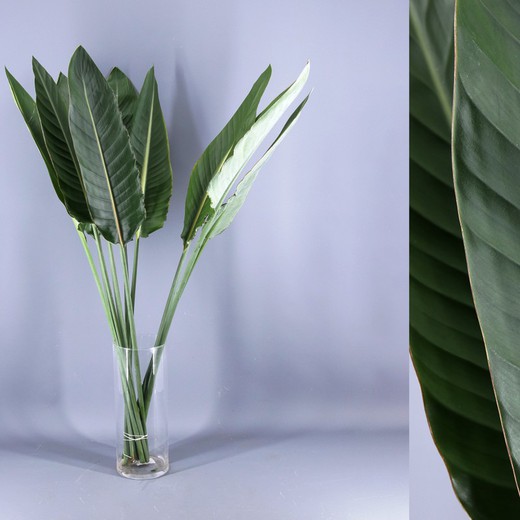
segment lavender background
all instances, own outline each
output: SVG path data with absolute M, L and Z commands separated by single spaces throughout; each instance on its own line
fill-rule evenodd
M 23 1 L 1 8 L 0 61 L 33 93 L 30 56 L 34 55 L 53 75 L 65 70 L 76 46 L 82 44 L 105 73 L 116 64 L 140 87 L 147 69 L 154 64 L 172 149 L 174 194 L 166 227 L 142 243 L 138 291 L 138 329 L 155 332 L 181 248 L 180 234 L 189 172 L 206 145 L 224 125 L 265 66 L 271 62 L 274 71 L 265 102 L 294 80 L 308 58 L 313 62 L 309 87 L 316 89 L 296 128 L 264 169 L 239 216 L 230 229 L 207 246 L 178 309 L 169 343 L 170 415 L 173 467 L 179 470 L 192 458 L 203 457 L 150 486 L 134 487 L 113 475 L 112 360 L 110 337 L 96 290 L 74 228 L 53 192 L 42 161 L 11 98 L 6 81 L 0 81 L 0 151 L 3 186 L 0 235 L 0 418 L 3 452 L 16 472 L 0 472 L 0 501 L 13 518 L 55 518 L 57 508 L 78 519 L 104 511 L 108 518 L 132 518 L 126 510 L 111 510 L 96 491 L 134 489 L 163 512 L 145 511 L 152 518 L 165 518 L 165 507 L 176 519 L 221 518 L 383 518 L 402 518 L 407 508 L 407 184 L 407 2 L 301 1 L 217 2 L 146 1 L 43 2 Z M 239 492 L 232 498 L 214 485 L 221 478 Z M 192 474 L 195 482 L 180 494 L 177 487 Z M 52 492 L 46 486 L 59 481 L 62 489 Z M 29 486 L 32 498 L 19 499 Z M 215 491 L 201 499 L 201 489 Z

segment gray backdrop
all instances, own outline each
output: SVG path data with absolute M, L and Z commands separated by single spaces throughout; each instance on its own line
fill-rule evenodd
M 271 62 L 274 71 L 266 101 L 293 81 L 309 57 L 313 61 L 309 86 L 316 89 L 298 124 L 265 168 L 233 226 L 207 246 L 178 309 L 169 342 L 170 427 L 176 439 L 207 431 L 299 431 L 407 428 L 407 2 L 302 1 L 290 0 L 195 2 L 152 0 L 145 2 L 52 0 L 44 2 L 26 1 L 0 7 L 0 60 L 32 93 L 32 54 L 54 75 L 64 69 L 78 43 L 83 45 L 105 73 L 116 64 L 140 87 L 147 69 L 154 63 L 162 105 L 170 135 L 174 173 L 174 194 L 166 227 L 142 243 L 137 299 L 138 327 L 143 332 L 155 332 L 180 252 L 184 197 L 191 168 L 207 144 L 224 125 L 261 71 Z M 0 149 L 3 198 L 0 207 L 0 343 L 0 422 L 3 436 L 16 439 L 41 430 L 50 435 L 64 423 L 87 439 L 111 439 L 113 425 L 111 340 L 96 290 L 74 228 L 53 192 L 41 158 L 11 98 L 6 80 L 0 80 Z

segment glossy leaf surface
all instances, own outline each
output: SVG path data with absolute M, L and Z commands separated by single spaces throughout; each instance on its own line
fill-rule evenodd
M 71 105 L 69 113 L 70 125 L 90 212 L 94 222 L 103 236 L 112 243 L 126 243 L 132 238 L 144 219 L 144 205 L 135 158 L 130 145 L 129 135 L 124 125 L 114 94 L 104 77 L 85 50 L 81 46 L 73 55 L 69 68 L 69 88 Z
M 215 218 L 215 224 L 213 225 L 209 234 L 210 239 L 226 230 L 232 222 L 245 201 L 249 192 L 261 169 L 297 121 L 303 108 L 308 100 L 309 96 L 307 96 L 290 117 L 280 133 L 268 150 L 256 163 L 238 184 L 235 193 L 220 207 Z
M 412 359 L 421 385 L 426 412 L 434 440 L 446 464 L 457 496 L 473 519 L 520 518 L 520 500 L 517 494 L 494 397 L 483 341 L 473 304 L 453 187 L 451 161 L 450 136 L 453 71 L 453 1 L 411 0 L 410 55 L 410 243 L 410 315 L 411 325 L 410 338 Z
M 236 143 L 240 140 L 255 121 L 258 105 L 271 76 L 271 67 L 269 66 L 260 76 L 243 102 L 230 120 L 223 129 L 209 145 L 196 163 L 191 173 L 185 205 L 184 227 L 181 236 L 185 244 L 192 240 L 198 227 L 204 222 L 211 210 L 208 199 L 207 190 L 212 179 L 220 170 L 224 162 L 231 153 Z
M 121 111 L 124 125 L 128 130 L 130 132 L 136 108 L 138 97 L 138 93 L 135 87 L 131 81 L 119 68 L 115 67 L 110 73 L 107 79 L 109 85 L 113 91 L 116 97 L 119 109 Z
M 520 474 L 520 354 L 518 339 L 520 332 L 520 306 L 518 296 L 520 284 L 520 243 L 517 238 L 520 227 L 520 184 L 518 170 L 520 154 L 520 65 L 518 58 L 520 47 L 520 10 L 513 3 L 502 0 L 471 2 L 461 0 L 457 5 L 455 114 L 453 139 L 456 191 L 475 302 L 483 334 L 503 426 L 517 479 Z
M 70 215 L 80 222 L 87 222 L 91 221 L 83 187 L 68 121 L 68 108 L 58 86 L 53 79 L 37 60 L 33 58 L 33 68 L 35 79 L 36 103 L 42 126 L 45 143 L 56 172 L 64 203 Z
M 130 136 L 132 148 L 135 154 L 140 175 L 141 187 L 144 196 L 144 200 L 146 216 L 141 226 L 140 234 L 145 237 L 162 227 L 166 218 L 170 199 L 172 192 L 172 172 L 168 136 L 159 100 L 158 89 L 152 68 L 146 76 L 136 107 L 135 116 Z
M 56 172 L 45 143 L 39 115 L 37 110 L 36 103 L 33 99 L 15 78 L 11 74 L 6 68 L 6 73 L 10 88 L 15 102 L 18 107 L 42 157 L 47 168 L 53 186 L 57 196 L 63 203 L 63 196 L 59 186 Z

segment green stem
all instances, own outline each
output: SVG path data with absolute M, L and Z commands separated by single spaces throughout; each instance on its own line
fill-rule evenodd
M 114 342 L 116 339 L 117 335 L 113 318 L 110 311 L 107 296 L 102 286 L 92 255 L 88 246 L 87 238 L 82 230 L 78 229 L 78 223 L 74 218 L 73 220 L 74 224 L 88 261 L 90 267 L 98 290 L 111 332 Z
M 120 286 L 116 268 L 112 244 L 109 241 L 108 246 L 109 256 L 113 285 L 113 293 L 115 296 L 115 310 L 118 316 L 119 322 L 121 325 L 122 333 L 123 335 L 122 340 L 124 344 L 119 346 L 127 346 L 128 340 L 126 321 L 123 316 L 124 316 L 123 309 L 120 292 Z
M 131 286 L 131 296 L 132 306 L 135 311 L 135 303 L 136 285 L 137 279 L 138 259 L 139 253 L 140 233 L 138 232 L 135 242 L 133 261 L 132 273 Z
M 137 391 L 138 391 L 139 407 L 144 428 L 146 423 L 146 417 L 144 405 L 139 358 L 137 351 L 137 343 L 135 325 L 134 313 L 131 298 L 131 293 L 129 280 L 128 263 L 126 248 L 124 245 L 120 245 L 121 258 L 124 272 L 124 283 L 125 297 L 128 319 L 130 334 L 132 348 L 134 352 L 133 358 Z

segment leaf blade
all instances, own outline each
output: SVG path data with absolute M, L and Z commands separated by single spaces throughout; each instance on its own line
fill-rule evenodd
M 137 90 L 129 78 L 118 68 L 114 67 L 111 71 L 107 79 L 109 85 L 115 94 L 120 112 L 121 111 L 123 119 L 123 123 L 130 133 L 138 100 L 138 94 Z
M 50 75 L 37 60 L 33 58 L 33 69 L 35 78 L 36 104 L 41 121 L 45 143 L 57 175 L 58 181 L 68 213 L 79 222 L 91 222 L 91 219 L 79 173 L 79 169 L 68 122 L 68 111 L 58 87 Z
M 296 123 L 302 110 L 309 99 L 310 93 L 296 109 L 292 114 L 275 140 L 264 154 L 238 184 L 235 193 L 230 197 L 226 203 L 221 206 L 215 218 L 215 222 L 208 234 L 208 238 L 210 239 L 223 232 L 229 227 L 244 203 L 251 188 L 261 169 L 272 155 L 276 149 Z
M 450 128 L 451 112 L 447 114 L 446 106 L 451 107 L 451 87 L 453 80 L 453 2 L 436 2 L 429 0 L 413 0 L 411 7 L 410 53 L 410 201 L 411 205 L 410 224 L 410 344 L 412 360 L 420 383 L 429 424 L 436 445 L 447 467 L 456 495 L 471 516 L 477 518 L 516 518 L 520 513 L 520 504 L 508 459 L 488 369 L 484 345 L 473 305 L 455 202 L 451 172 Z
M 185 211 L 184 226 L 181 235 L 185 245 L 191 240 L 204 219 L 204 208 L 207 208 L 207 188 L 213 176 L 217 173 L 237 142 L 254 122 L 259 102 L 271 77 L 271 67 L 269 66 L 260 76 L 255 83 L 243 102 L 223 129 L 205 150 L 193 168 L 190 178 L 185 204 Z
M 59 186 L 57 175 L 45 143 L 41 121 L 37 110 L 36 103 L 33 99 L 9 71 L 5 68 L 6 74 L 10 88 L 12 94 L 16 104 L 20 111 L 42 157 L 46 166 L 55 192 L 61 202 L 64 203 L 63 195 Z
M 158 86 L 152 68 L 147 74 L 136 106 L 134 122 L 130 136 L 130 141 L 135 154 L 140 175 L 146 215 L 140 229 L 141 236 L 145 237 L 162 227 L 165 221 L 172 192 L 172 172 L 168 136 L 159 100 Z
M 76 151 L 87 198 L 87 202 L 94 222 L 107 241 L 124 244 L 132 238 L 144 218 L 144 204 L 139 182 L 139 175 L 130 143 L 128 132 L 124 126 L 114 93 L 97 67 L 83 48 L 79 47 L 74 54 L 69 65 L 69 87 L 71 102 L 69 115 L 71 131 Z

